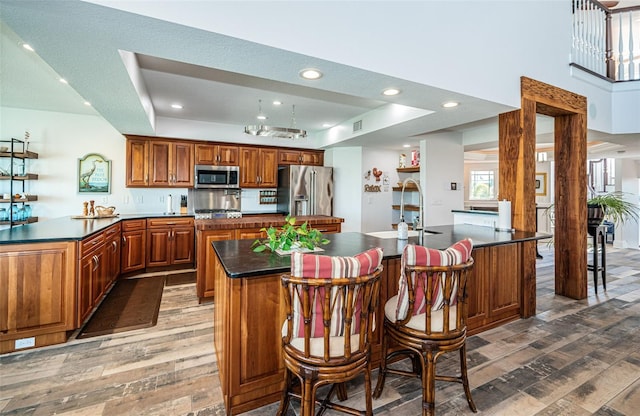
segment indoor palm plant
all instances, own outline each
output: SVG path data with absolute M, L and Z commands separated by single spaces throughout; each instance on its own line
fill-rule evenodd
M 591 235 L 595 232 L 595 228 L 600 225 L 605 218 L 616 224 L 622 224 L 628 220 L 638 221 L 639 215 L 639 209 L 638 205 L 625 199 L 626 193 L 618 191 L 595 195 L 587 200 L 587 220 L 588 230 Z
M 275 253 L 276 250 L 289 251 L 301 249 L 314 251 L 313 250 L 320 245 L 328 244 L 329 240 L 323 237 L 321 231 L 314 229 L 306 222 L 299 226 L 295 226 L 296 218 L 287 215 L 284 223 L 281 228 L 276 228 L 272 226 L 268 228 L 263 228 L 260 230 L 266 232 L 267 238 L 262 240 L 258 239 L 251 246 L 254 252 L 261 252 L 268 248 Z

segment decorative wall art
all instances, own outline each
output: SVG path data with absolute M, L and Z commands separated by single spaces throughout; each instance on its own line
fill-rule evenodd
M 96 153 L 86 155 L 78 160 L 78 193 L 110 193 L 111 177 L 111 162 L 101 155 Z
M 535 174 L 535 195 L 538 196 L 546 196 L 547 194 L 547 173 L 541 173 L 539 172 Z

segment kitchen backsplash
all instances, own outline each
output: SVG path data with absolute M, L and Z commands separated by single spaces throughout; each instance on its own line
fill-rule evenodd
M 260 204 L 260 200 L 261 192 L 264 194 L 265 191 L 278 191 L 275 188 L 271 189 L 262 188 L 260 189 L 248 189 L 244 188 L 246 189 L 242 189 L 241 198 L 241 208 L 242 212 L 260 212 L 269 213 L 277 211 L 277 204 Z

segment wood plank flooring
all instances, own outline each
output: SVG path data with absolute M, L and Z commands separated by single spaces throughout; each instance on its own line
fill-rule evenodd
M 553 287 L 553 251 L 542 243 L 539 249 L 544 258 L 537 263 L 537 316 L 526 320 L 520 320 L 469 338 L 468 343 L 469 374 L 473 397 L 481 415 L 640 415 L 640 251 L 607 248 L 608 273 L 607 293 L 599 286 L 598 295 L 594 294 L 592 274 L 589 272 L 589 298 L 578 301 L 556 296 Z M 193 283 L 165 286 L 157 327 L 81 340 L 72 339 L 65 344 L 0 356 L 0 415 L 18 415 L 225 415 L 213 346 L 212 320 L 214 304 L 198 304 Z M 375 415 L 420 415 L 421 397 L 419 381 L 389 375 L 382 397 L 374 401 Z M 460 384 L 437 383 L 436 410 L 439 416 L 474 414 L 468 408 Z M 359 380 L 349 386 L 350 402 L 362 405 L 362 386 Z M 452 355 L 439 361 L 437 369 L 441 372 L 458 368 L 457 355 Z M 273 415 L 278 407 L 276 403 L 245 413 L 249 416 Z M 297 407 L 293 406 L 288 415 L 295 415 Z M 378 374 L 374 371 L 374 385 Z

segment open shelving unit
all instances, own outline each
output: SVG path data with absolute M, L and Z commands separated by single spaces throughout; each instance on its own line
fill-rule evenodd
M 413 221 L 416 216 L 418 216 L 419 209 L 419 195 L 418 188 L 413 183 L 409 183 L 405 190 L 405 201 L 404 205 L 405 219 L 410 229 L 412 229 Z M 392 228 L 397 230 L 397 223 L 399 220 L 399 215 L 401 204 L 400 198 L 402 190 L 402 186 L 398 185 L 391 188 L 394 193 L 392 209 L 394 211 L 392 223 Z M 396 169 L 402 181 L 408 177 L 415 177 L 411 174 L 420 173 L 420 166 L 409 166 L 411 167 L 399 168 Z
M 27 161 L 31 159 L 38 159 L 38 154 L 28 150 L 25 141 L 13 138 L 8 140 L 0 140 L 0 147 L 7 147 L 6 151 L 0 152 L 0 160 L 9 160 L 8 167 L 0 172 L 0 181 L 2 182 L 0 194 L 0 204 L 8 204 L 8 208 L 6 208 L 7 219 L 0 219 L 0 225 L 6 225 L 12 226 L 37 222 L 38 218 L 30 215 L 25 218 L 15 218 L 14 211 L 19 211 L 19 207 L 24 211 L 25 203 L 37 201 L 38 196 L 30 194 L 25 194 L 25 182 L 38 179 L 38 175 L 27 171 Z M 16 161 L 21 162 L 22 166 L 16 167 Z M 8 194 L 10 198 L 3 198 L 4 194 Z

